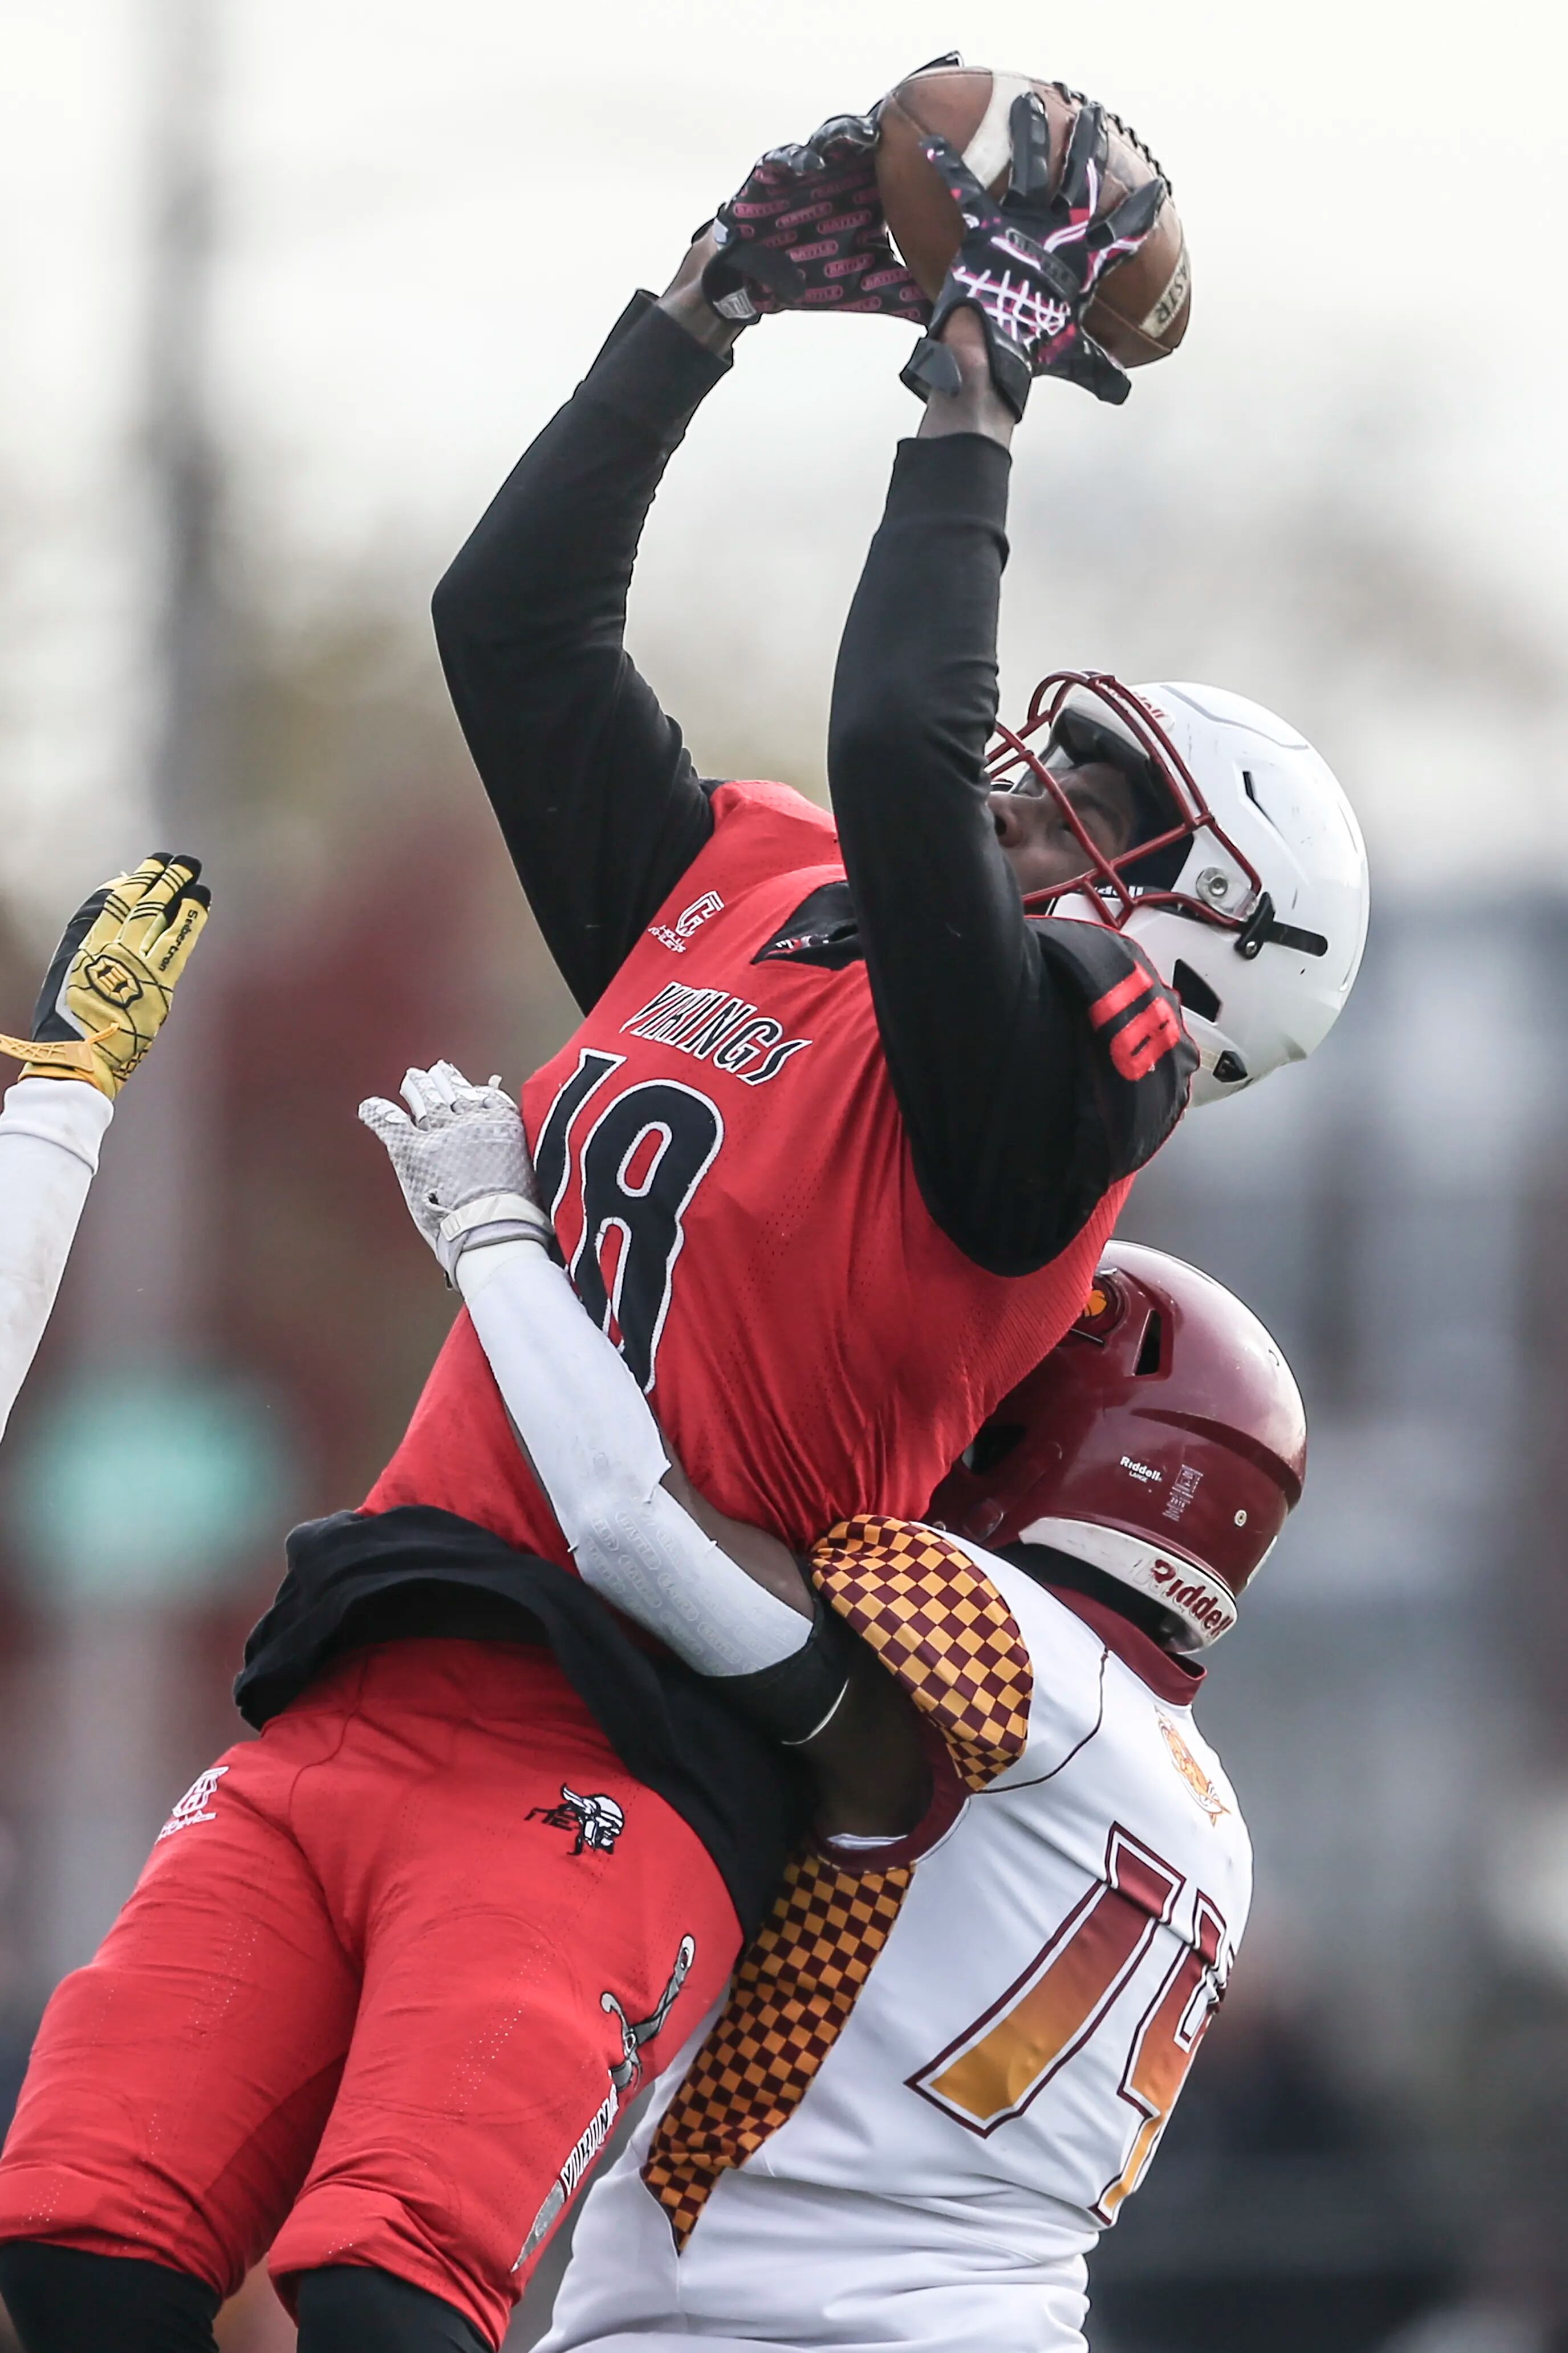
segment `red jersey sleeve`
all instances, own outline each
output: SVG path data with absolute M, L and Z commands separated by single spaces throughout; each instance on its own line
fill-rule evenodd
M 1133 1175 L 1152 1158 L 1176 1124 L 1186 1106 L 1198 1056 L 1183 1023 L 1181 1004 L 1135 944 L 1095 921 L 1057 917 L 1033 920 L 1029 926 L 1052 977 L 1080 998 L 1086 1028 L 1079 1097 L 1085 1163 L 1107 1184 Z

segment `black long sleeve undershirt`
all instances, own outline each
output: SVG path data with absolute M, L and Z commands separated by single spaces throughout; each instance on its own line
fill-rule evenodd
M 989 814 L 983 762 L 997 706 L 996 635 L 1011 459 L 1001 444 L 977 435 L 903 442 L 840 646 L 830 720 L 828 766 L 835 818 L 861 931 L 879 1023 L 924 1195 L 950 1235 L 972 1257 L 998 1271 L 1021 1272 L 1055 1256 L 1111 1181 L 1109 1148 L 1096 1110 L 1083 994 L 1054 964 L 1031 924 Z
M 1141 1164 L 1173 1120 L 1115 1104 L 1085 1007 L 1130 965 L 1130 951 L 1093 924 L 1030 924 L 986 811 L 981 761 L 995 707 L 995 640 L 1008 469 L 1006 452 L 976 436 L 904 444 L 845 635 L 835 687 L 829 758 L 834 805 L 881 1035 L 926 1205 L 949 1238 L 981 1265 L 1014 1275 L 1047 1262 L 1079 1229 L 1112 1178 Z M 643 521 L 696 404 L 728 369 L 642 295 L 625 312 L 584 385 L 527 451 L 436 593 L 436 630 L 455 705 L 518 873 L 557 964 L 580 1005 L 591 1006 L 712 830 L 708 786 L 622 644 L 627 593 Z
M 530 905 L 568 987 L 584 1011 L 595 1002 L 670 890 L 712 834 L 712 811 L 679 732 L 624 650 L 626 595 L 647 512 L 692 411 L 730 366 L 706 352 L 644 294 L 627 306 L 584 385 L 531 445 L 439 585 L 432 603 L 437 638 L 455 708 Z

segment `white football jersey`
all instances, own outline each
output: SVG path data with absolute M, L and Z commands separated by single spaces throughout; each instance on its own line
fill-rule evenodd
M 723 2004 L 661 2079 L 633 2145 L 586 2199 L 548 2351 L 666 2335 L 786 2347 L 927 2345 L 954 2353 L 1065 2353 L 1083 2346 L 1084 2254 L 1143 2175 L 1224 1984 L 1250 1902 L 1250 1847 L 1233 1790 L 1189 1712 L 1193 1674 L 1110 1611 L 1057 1598 L 1013 1565 L 910 1524 L 867 1519 L 835 1533 L 814 1556 L 819 1584 L 909 1690 L 953 1765 L 918 1858 L 880 1852 L 868 1871 L 832 1851 L 800 1861 Z

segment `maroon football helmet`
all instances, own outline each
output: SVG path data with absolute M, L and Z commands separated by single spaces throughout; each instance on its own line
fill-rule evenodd
M 1302 1398 L 1283 1356 L 1258 1318 L 1217 1282 L 1181 1261 L 1147 1248 L 1120 1241 L 1108 1247 L 1084 1313 L 1054 1351 L 1004 1400 L 932 1497 L 930 1518 L 957 1535 L 993 1547 L 1022 1541 L 1049 1546 L 1118 1578 L 1163 1607 L 1201 1649 L 1234 1624 L 1237 1598 L 1273 1545 L 1303 1488 L 1307 1431 Z

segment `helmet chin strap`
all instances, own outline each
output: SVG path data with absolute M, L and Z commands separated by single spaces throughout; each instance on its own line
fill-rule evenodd
M 1247 961 L 1255 959 L 1265 944 L 1275 944 L 1314 957 L 1327 955 L 1329 943 L 1322 934 L 1279 922 L 1275 916 L 1274 900 L 1265 890 L 1236 940 L 1236 952 Z
M 1099 1569 L 1146 1596 L 1175 1617 L 1189 1632 L 1194 1649 L 1205 1649 L 1235 1624 L 1237 1602 L 1223 1580 L 1185 1556 L 1163 1549 L 1147 1539 L 1092 1522 L 1043 1517 L 1020 1529 L 1017 1542 L 1045 1545 Z

